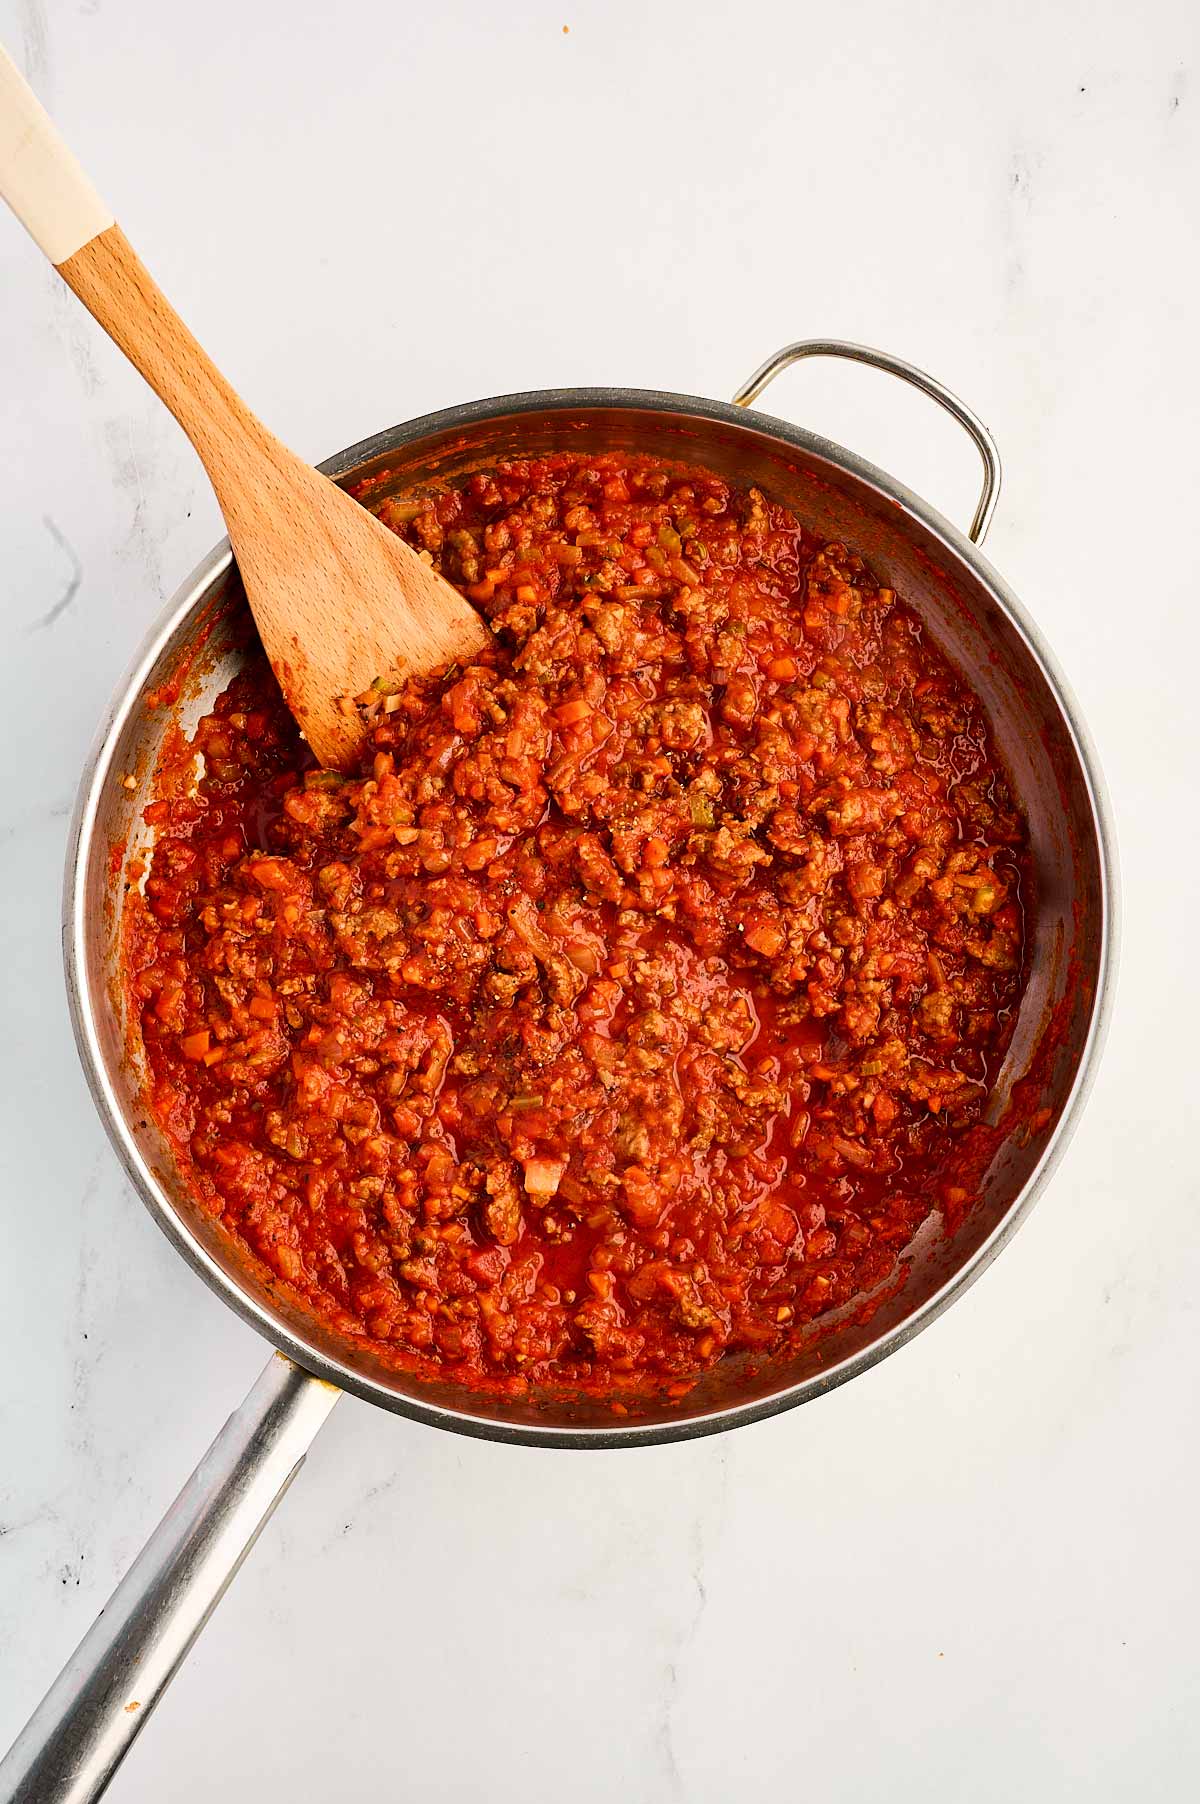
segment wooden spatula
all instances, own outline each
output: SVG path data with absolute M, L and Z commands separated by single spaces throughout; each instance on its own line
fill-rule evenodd
M 476 611 L 409 547 L 272 435 L 248 409 L 165 300 L 8 55 L 0 46 L 0 192 L 74 292 L 163 400 L 192 442 L 213 484 L 262 641 L 292 714 L 323 765 L 350 765 L 364 733 L 360 717 L 348 701 L 381 677 L 432 670 L 450 661 L 471 659 L 492 640 Z

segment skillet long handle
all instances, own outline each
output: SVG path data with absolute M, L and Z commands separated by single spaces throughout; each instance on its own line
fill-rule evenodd
M 0 1765 L 0 1798 L 7 1804 L 85 1804 L 99 1798 L 303 1462 L 308 1449 L 341 1393 L 333 1386 L 311 1376 L 281 1354 L 275 1354 L 240 1408 L 231 1416 Z

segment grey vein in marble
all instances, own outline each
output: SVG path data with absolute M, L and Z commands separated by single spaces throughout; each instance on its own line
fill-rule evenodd
M 83 573 L 82 564 L 74 548 L 50 515 L 43 515 L 45 527 L 57 546 L 63 551 L 70 562 L 71 572 L 62 595 L 43 613 L 27 626 L 26 633 L 31 634 L 48 629 L 67 612 L 75 600 L 81 585 Z

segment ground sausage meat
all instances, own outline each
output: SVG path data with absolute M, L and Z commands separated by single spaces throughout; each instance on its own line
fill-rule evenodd
M 1010 1031 L 1022 981 L 1025 836 L 977 700 L 930 642 L 919 620 L 845 545 L 820 542 L 764 494 L 645 458 L 561 456 L 506 464 L 449 492 L 384 501 L 380 515 L 465 592 L 495 628 L 495 653 L 433 679 L 377 689 L 369 748 L 352 778 L 314 768 L 265 667 L 251 668 L 224 693 L 187 748 L 203 775 L 150 806 L 156 839 L 129 965 L 159 1120 L 177 1147 L 200 1201 L 338 1332 L 369 1338 L 392 1360 L 497 1390 L 571 1386 L 614 1393 L 682 1384 L 733 1348 L 770 1351 L 884 1279 L 931 1208 L 964 1202 L 955 1153 L 981 1112 Z

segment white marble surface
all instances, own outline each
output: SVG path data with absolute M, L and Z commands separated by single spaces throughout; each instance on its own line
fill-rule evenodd
M 345 1402 L 113 1788 L 121 1804 L 404 1798 L 723 1804 L 732 1798 L 1181 1800 L 1195 1796 L 1200 1762 L 1196 1656 L 1200 1186 L 1197 1179 L 1195 697 L 1200 644 L 1195 573 L 1200 68 L 1195 0 L 986 5 L 964 0 L 603 5 L 602 0 L 334 7 L 307 0 L 0 0 L 0 28 L 167 290 L 264 417 L 314 458 L 400 417 L 502 389 L 609 381 L 725 395 L 775 346 L 801 334 L 858 337 L 921 362 L 973 401 L 997 432 L 1009 477 L 989 549 L 1056 646 L 1096 736 L 1119 817 L 1127 914 L 1118 1014 L 1089 1112 L 1036 1213 L 983 1282 L 916 1343 L 853 1385 L 792 1416 L 695 1446 L 578 1457 L 468 1443 Z M 213 499 L 174 425 L 6 218 L 0 218 L 0 556 L 8 631 L 0 674 L 3 1032 L 1 1051 L 0 1747 L 15 1731 L 264 1357 L 264 1346 L 187 1273 L 123 1183 L 78 1077 L 63 1001 L 56 911 L 66 814 L 95 723 L 147 620 L 220 531 Z M 866 372 L 811 366 L 781 381 L 771 404 L 871 456 L 961 520 L 977 483 L 970 448 L 925 404 Z

